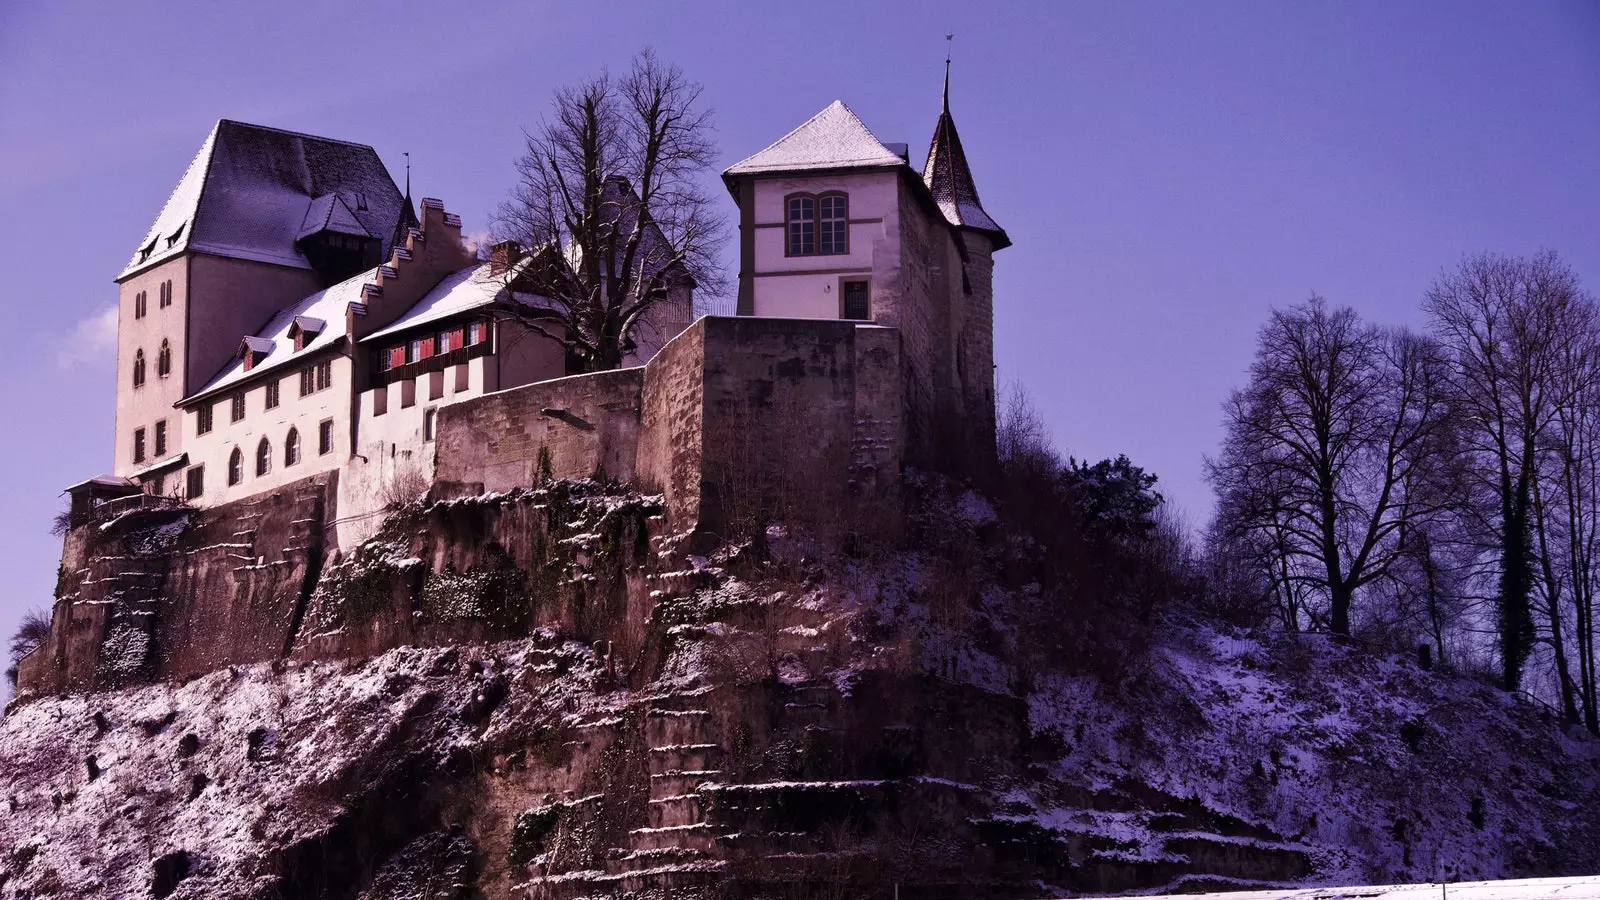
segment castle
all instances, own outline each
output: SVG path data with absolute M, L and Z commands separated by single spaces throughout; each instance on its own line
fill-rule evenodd
M 224 120 L 216 125 L 117 280 L 119 295 L 115 447 L 112 473 L 71 486 L 72 522 L 79 525 L 133 507 L 173 504 L 207 508 L 264 495 L 310 477 L 336 472 L 331 523 L 338 546 L 354 546 L 394 501 L 397 486 L 431 485 L 445 495 L 526 485 L 540 467 L 557 477 L 603 473 L 660 487 L 686 528 L 726 521 L 751 490 L 769 508 L 800 492 L 857 505 L 893 502 L 902 463 L 967 474 L 982 470 L 994 456 L 992 254 L 1010 241 L 982 206 L 949 109 L 947 74 L 944 104 L 920 175 L 903 144 L 882 144 L 846 105 L 837 101 L 768 147 L 725 170 L 722 178 L 738 208 L 740 268 L 736 317 L 692 319 L 692 282 L 652 311 L 623 370 L 570 377 L 562 346 L 493 311 L 521 248 L 503 243 L 481 261 L 463 244 L 460 219 L 431 198 L 414 205 L 368 146 Z

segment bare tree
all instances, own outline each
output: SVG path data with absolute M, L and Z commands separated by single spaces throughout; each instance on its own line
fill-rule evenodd
M 1352 604 L 1358 590 L 1386 576 L 1404 551 L 1409 531 L 1443 511 L 1449 500 L 1435 486 L 1435 447 L 1448 427 L 1442 354 L 1432 342 L 1407 332 L 1387 332 L 1364 323 L 1350 308 L 1332 309 L 1320 298 L 1274 313 L 1260 333 L 1249 385 L 1231 397 L 1225 408 L 1227 435 L 1219 458 L 1208 462 L 1208 472 L 1238 532 L 1254 532 L 1279 570 L 1270 575 L 1287 600 L 1292 628 L 1298 620 L 1298 588 L 1308 589 L 1326 600 L 1326 611 L 1306 609 L 1311 621 L 1341 635 L 1350 633 Z
M 50 627 L 50 614 L 44 610 L 34 609 L 24 614 L 15 633 L 10 637 L 9 648 L 9 662 L 5 672 L 5 678 L 9 686 L 14 690 L 16 686 L 19 666 L 21 659 L 41 644 L 48 638 Z
M 504 277 L 512 291 L 540 298 L 529 304 L 508 299 L 499 304 L 501 314 L 564 346 L 577 371 L 596 371 L 619 367 L 637 346 L 641 329 L 651 327 L 651 316 L 669 304 L 686 303 L 686 286 L 714 293 L 722 289 L 719 254 L 725 226 L 702 190 L 700 175 L 714 162 L 711 113 L 699 107 L 702 87 L 647 49 L 633 59 L 629 73 L 616 80 L 606 74 L 555 92 L 552 115 L 526 137 L 526 150 L 517 163 L 519 180 L 512 197 L 499 208 L 496 236 L 530 249 L 528 257 L 511 266 Z
M 1525 259 L 1486 254 L 1465 259 L 1456 270 L 1442 274 L 1425 296 L 1424 307 L 1452 358 L 1453 400 L 1465 428 L 1465 451 L 1473 458 L 1474 493 L 1488 500 L 1478 515 L 1494 536 L 1485 550 L 1498 557 L 1495 602 L 1503 687 L 1513 691 L 1521 686 L 1524 667 L 1539 637 L 1533 617 L 1535 594 L 1540 594 L 1548 625 L 1546 636 L 1556 659 L 1567 715 L 1575 716 L 1560 611 L 1560 581 L 1550 565 L 1549 523 L 1541 514 L 1540 461 L 1559 410 L 1572 404 L 1571 387 L 1559 378 L 1571 342 L 1580 339 L 1585 305 L 1574 273 L 1552 253 Z

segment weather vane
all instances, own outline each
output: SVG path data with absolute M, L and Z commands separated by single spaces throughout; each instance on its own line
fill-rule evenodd
M 953 33 L 947 33 L 945 37 L 947 42 L 947 55 L 946 62 L 948 66 L 951 61 L 951 50 L 953 46 Z

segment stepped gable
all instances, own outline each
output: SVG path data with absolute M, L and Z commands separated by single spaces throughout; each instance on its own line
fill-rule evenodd
M 1005 232 L 983 208 L 949 106 L 949 73 L 947 64 L 941 113 L 929 149 L 923 172 L 923 179 L 945 219 L 953 226 L 969 228 L 986 233 L 995 241 L 995 249 L 1001 249 L 1012 244 Z
M 256 356 L 248 367 L 242 354 L 237 354 L 221 372 L 197 392 L 180 402 L 186 405 L 228 389 L 249 378 L 305 360 L 309 353 L 328 348 L 346 339 L 357 340 L 404 316 L 450 273 L 472 273 L 470 255 L 461 243 L 459 217 L 445 211 L 442 202 L 431 198 L 423 201 L 423 220 L 419 227 L 407 230 L 404 245 L 392 249 L 389 262 L 356 275 L 280 310 L 259 334 L 244 339 Z M 305 335 L 300 350 L 295 349 L 296 336 Z
M 733 178 L 744 175 L 763 175 L 816 170 L 890 169 L 907 165 L 905 161 L 876 138 L 855 113 L 843 101 L 836 101 L 766 148 L 728 168 L 723 177 L 731 186 Z
M 189 251 L 305 269 L 313 266 L 295 244 L 318 222 L 340 233 L 384 239 L 383 253 L 392 249 L 392 235 L 405 210 L 403 197 L 373 147 L 224 119 L 218 121 L 117 280 Z

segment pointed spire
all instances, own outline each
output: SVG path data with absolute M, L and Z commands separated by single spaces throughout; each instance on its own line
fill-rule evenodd
M 416 213 L 411 194 L 411 178 L 409 152 L 405 152 L 406 167 L 405 192 L 402 206 L 394 233 L 388 246 L 384 248 L 384 260 L 388 260 L 390 252 L 395 248 L 403 248 L 410 229 L 420 227 L 420 221 Z
M 947 53 L 941 113 L 930 146 L 923 172 L 923 179 L 948 222 L 953 225 L 988 233 L 995 242 L 995 250 L 1007 247 L 1011 243 L 1004 231 L 983 209 L 949 106 L 949 85 L 950 59 Z M 947 35 L 948 42 L 954 35 Z

